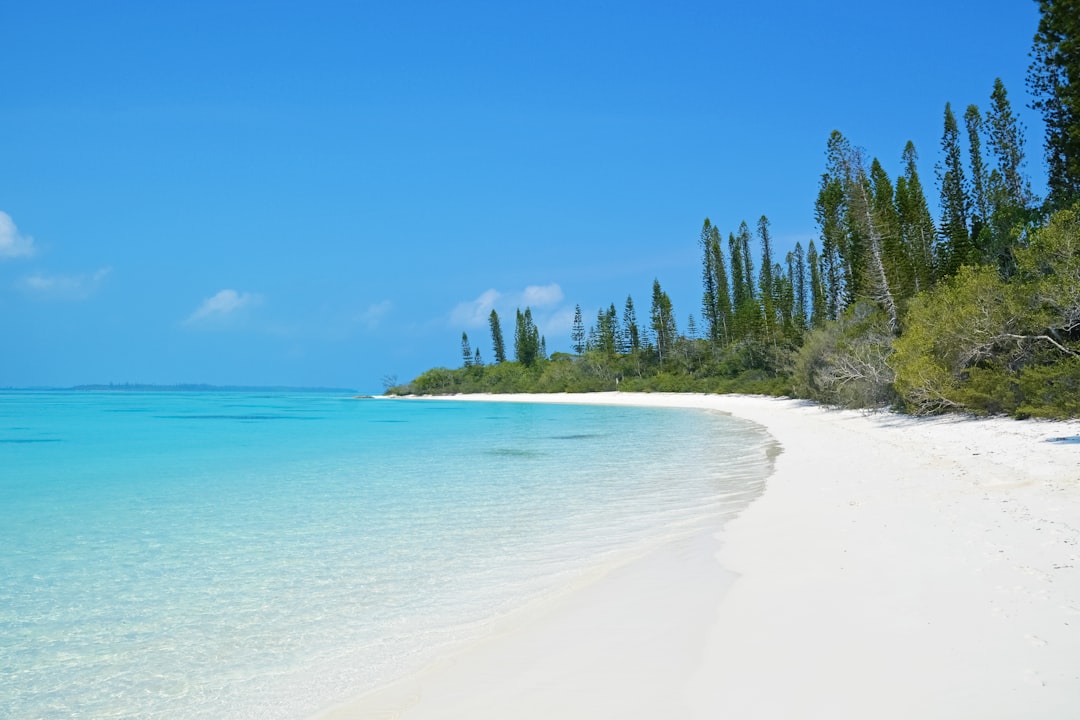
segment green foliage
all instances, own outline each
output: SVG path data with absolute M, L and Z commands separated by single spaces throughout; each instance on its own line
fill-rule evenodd
M 538 359 L 542 359 L 541 342 L 539 332 L 532 318 L 531 309 L 527 307 L 523 313 L 519 308 L 516 313 L 515 336 L 515 360 L 526 367 L 531 367 L 536 364 Z
M 492 338 L 494 358 L 496 363 L 502 363 L 506 361 L 505 344 L 499 317 L 496 311 L 493 309 L 490 314 L 489 319 L 489 324 Z
M 1015 412 L 1020 417 L 1041 417 L 1062 419 L 1080 417 L 1080 358 L 1073 357 L 1055 364 L 1030 367 L 1023 370 L 1017 379 L 1021 401 Z
M 962 397 L 957 391 L 971 367 L 990 361 L 1001 346 L 1018 328 L 1017 309 L 1009 287 L 993 268 L 962 266 L 954 276 L 934 290 L 916 297 L 909 310 L 904 333 L 896 342 L 893 366 L 896 372 L 896 388 L 910 409 L 921 414 L 966 407 Z
M 1064 209 L 1080 199 L 1080 0 L 1039 0 L 1041 18 L 1032 48 L 1033 62 L 1029 70 L 1028 83 L 1034 97 L 1033 107 L 1041 111 L 1046 127 L 1045 145 L 1048 170 L 1049 206 L 1053 209 Z
M 896 402 L 892 384 L 895 377 L 888 363 L 892 352 L 893 336 L 884 312 L 872 304 L 864 302 L 852 306 L 838 319 L 810 332 L 794 359 L 792 382 L 795 395 L 828 404 L 846 407 L 882 407 Z
M 944 129 L 941 145 L 944 156 L 943 164 L 938 169 L 941 192 L 940 203 L 942 210 L 942 216 L 939 226 L 943 248 L 943 265 L 945 274 L 950 274 L 971 260 L 973 254 L 968 222 L 970 202 L 966 188 L 959 137 L 959 128 L 950 104 L 945 104 Z
M 910 409 L 921 414 L 951 409 L 1024 415 L 1063 416 L 1076 413 L 1077 368 L 1080 356 L 1080 224 L 1075 211 L 1061 211 L 1051 218 L 1047 226 L 1032 233 L 1027 247 L 1016 250 L 1018 276 L 1006 282 L 993 267 L 962 267 L 954 277 L 931 292 L 917 297 L 910 309 L 904 334 L 897 342 L 894 360 L 897 387 Z
M 957 120 L 947 103 L 939 176 L 943 219 L 935 229 L 916 167 L 917 155 L 910 141 L 903 150 L 903 171 L 894 184 L 877 158 L 866 164 L 863 151 L 834 130 L 828 141 L 826 166 L 815 205 L 821 251 L 811 241 L 805 254 L 800 243 L 780 262 L 775 262 L 767 217 L 758 220 L 760 271 L 755 276 L 750 227 L 744 222 L 728 238 L 729 257 L 724 257 L 719 229 L 706 218 L 700 234 L 703 334 L 700 338 L 691 314 L 685 335 L 679 335 L 671 300 L 654 279 L 648 324 L 640 328 L 629 295 L 620 319 L 614 304 L 600 310 L 587 337 L 580 307 L 576 306 L 571 338 L 575 354 L 555 353 L 550 359 L 529 308 L 516 313 L 513 362 L 507 362 L 497 313 L 489 316 L 496 363 L 486 367 L 464 332 L 461 337 L 462 369 L 430 369 L 408 384 L 387 389 L 392 393 L 661 391 L 793 394 L 844 407 L 897 406 L 919 414 L 948 411 L 1059 417 L 1080 415 L 1080 206 L 1041 218 L 1023 171 L 1022 133 L 998 79 L 985 117 L 973 104 L 965 112 L 971 182 L 966 181 Z M 1042 1 L 1043 17 L 1053 13 L 1057 36 L 1040 26 L 1041 42 L 1054 44 L 1054 52 L 1075 51 L 1075 19 L 1064 21 L 1060 10 L 1075 3 Z M 983 162 L 983 136 L 995 162 Z M 1062 185 L 1052 186 L 1058 204 Z

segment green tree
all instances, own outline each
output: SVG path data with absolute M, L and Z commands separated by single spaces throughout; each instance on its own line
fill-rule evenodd
M 761 249 L 761 269 L 759 279 L 759 284 L 764 321 L 764 330 L 766 339 L 774 339 L 776 334 L 777 314 L 774 280 L 774 262 L 772 258 L 771 238 L 769 231 L 769 222 L 766 216 L 762 215 L 759 219 L 757 226 Z
M 966 109 L 964 117 L 967 133 L 969 153 L 969 168 L 971 172 L 971 224 L 970 235 L 974 240 L 978 240 L 983 226 L 987 223 L 991 213 L 989 194 L 987 188 L 987 172 L 984 165 L 981 146 L 982 116 L 977 105 L 971 104 Z
M 944 120 L 944 131 L 941 144 L 944 161 L 938 168 L 942 216 L 939 227 L 944 248 L 946 270 L 950 274 L 962 265 L 971 261 L 973 255 L 968 227 L 969 201 L 963 167 L 958 126 L 950 104 L 946 102 Z
M 1045 147 L 1048 170 L 1049 205 L 1053 209 L 1067 208 L 1080 199 L 1080 0 L 1039 0 L 1040 19 L 1032 50 L 1033 61 L 1028 72 L 1028 83 L 1034 100 L 1032 106 L 1041 112 L 1046 128 Z
M 741 222 L 737 235 L 731 235 L 728 240 L 732 255 L 733 334 L 733 339 L 743 339 L 758 335 L 763 321 L 761 311 L 754 289 L 753 263 L 750 254 L 751 233 L 746 222 Z
M 732 319 L 731 300 L 725 258 L 722 250 L 719 230 L 706 218 L 702 231 L 700 243 L 703 254 L 703 269 L 702 273 L 703 285 L 702 316 L 705 322 L 708 339 L 712 343 L 714 350 L 728 341 Z
M 515 339 L 515 358 L 517 362 L 526 367 L 532 367 L 540 356 L 540 336 L 532 318 L 531 310 L 528 306 L 523 313 L 519 308 L 516 312 Z
M 494 358 L 496 363 L 502 363 L 506 361 L 505 345 L 499 318 L 497 313 L 493 308 L 489 316 L 489 325 L 492 338 Z
M 575 306 L 575 311 L 571 333 L 572 347 L 575 353 L 579 355 L 583 354 L 585 350 L 585 342 L 586 336 L 580 304 Z
M 808 295 L 806 258 L 801 243 L 797 241 L 793 250 L 789 255 L 787 259 L 792 286 L 794 307 L 794 320 L 797 328 L 801 331 L 807 329 L 807 305 Z
M 716 344 L 725 344 L 730 341 L 733 322 L 733 313 L 727 269 L 719 230 L 714 226 L 711 233 L 709 244 L 712 261 L 712 268 L 715 275 L 716 297 L 716 312 L 720 326 L 716 335 Z M 710 338 L 713 334 L 711 328 Z
M 835 254 L 838 265 L 838 286 L 841 290 L 836 303 L 836 313 L 840 312 L 854 301 L 864 291 L 865 283 L 864 274 L 866 267 L 866 239 L 861 233 L 860 214 L 850 206 L 853 188 L 852 183 L 856 175 L 852 170 L 853 160 L 857 157 L 860 168 L 862 164 L 861 152 L 851 146 L 848 140 L 838 131 L 834 130 L 828 139 L 826 154 L 826 171 L 821 189 L 830 193 L 826 198 L 819 197 L 819 201 L 829 202 L 828 213 L 836 223 L 830 234 L 823 235 L 823 249 Z
M 814 241 L 811 240 L 807 255 L 807 262 L 810 278 L 810 326 L 814 328 L 822 326 L 829 318 L 827 292 L 817 250 Z
M 988 144 L 996 161 L 996 167 L 991 171 L 988 183 L 991 212 L 987 227 L 979 244 L 983 261 L 997 264 L 1000 271 L 1007 277 L 1015 271 L 1015 263 L 1012 251 L 1019 243 L 1035 213 L 1031 209 L 1035 199 L 1023 169 L 1024 157 L 1023 132 L 1011 109 L 1003 83 L 997 78 L 991 96 L 991 106 L 986 118 Z
M 900 238 L 910 269 L 910 279 L 912 290 L 916 293 L 931 287 L 936 277 L 935 242 L 936 232 L 917 170 L 917 153 L 913 142 L 907 141 L 902 156 L 905 172 L 897 180 L 895 198 Z
M 996 164 L 1003 190 L 1003 197 L 997 199 L 996 205 L 1006 204 L 1014 207 L 1026 208 L 1035 200 L 1023 168 L 1025 159 L 1023 130 L 1013 111 L 1001 78 L 996 78 L 991 96 L 991 106 L 987 114 L 988 144 L 996 160 Z
M 471 367 L 474 361 L 474 357 L 466 331 L 462 335 L 461 342 L 463 361 L 463 367 Z
M 652 297 L 651 318 L 651 326 L 658 356 L 662 365 L 666 356 L 669 356 L 677 337 L 677 330 L 671 301 L 667 293 L 662 290 L 658 280 L 654 280 Z
M 616 354 L 618 333 L 617 314 L 613 303 L 608 310 L 600 309 L 597 314 L 596 326 L 592 327 L 590 349 L 597 351 L 610 358 Z
M 820 258 L 822 300 L 825 313 L 818 320 L 835 319 L 844 306 L 850 302 L 850 274 L 845 271 L 839 255 L 839 248 L 844 244 L 843 215 L 844 195 L 842 181 L 826 172 L 821 179 L 818 196 L 815 205 L 815 217 L 820 231 L 822 243 L 822 252 Z
M 641 349 L 640 333 L 632 297 L 628 295 L 624 307 L 622 326 L 624 339 L 624 346 L 623 353 L 635 353 Z
M 855 296 L 872 299 L 884 309 L 891 329 L 896 332 L 899 326 L 895 273 L 888 250 L 895 245 L 896 225 L 892 186 L 879 162 L 875 158 L 868 175 L 861 151 L 845 142 L 832 144 L 828 172 L 841 180 L 844 196 L 844 223 L 847 251 L 854 256 L 843 258 L 850 268 Z

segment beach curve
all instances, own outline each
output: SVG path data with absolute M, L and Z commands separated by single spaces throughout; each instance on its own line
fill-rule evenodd
M 611 572 L 474 646 L 318 717 L 325 718 L 570 718 L 1067 717 L 1080 703 L 1080 443 L 1080 424 L 954 417 L 919 419 L 891 414 L 829 410 L 800 400 L 718 395 L 598 393 L 585 395 L 455 396 L 456 400 L 587 403 L 697 408 L 727 412 L 763 426 L 783 447 L 763 496 L 724 528 L 718 542 L 674 547 Z M 684 578 L 670 577 L 673 567 L 715 574 L 718 579 L 699 598 L 671 597 Z M 681 553 L 675 563 L 663 552 Z

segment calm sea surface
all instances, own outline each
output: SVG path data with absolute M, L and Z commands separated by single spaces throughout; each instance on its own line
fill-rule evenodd
M 756 497 L 768 472 L 769 438 L 755 427 L 720 414 L 686 410 L 438 401 L 362 401 L 326 394 L 195 393 L 91 393 L 0 391 L 0 718 L 300 718 L 416 666 L 440 647 L 481 632 L 485 622 L 555 588 L 580 572 L 697 528 L 716 526 Z

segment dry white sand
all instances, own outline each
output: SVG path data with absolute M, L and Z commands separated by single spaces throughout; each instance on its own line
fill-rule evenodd
M 665 547 L 526 612 L 489 637 L 414 674 L 324 715 L 328 718 L 565 718 L 1080 718 L 1080 424 L 956 418 L 916 419 L 888 414 L 831 411 L 801 401 L 739 396 L 604 393 L 584 395 L 463 397 L 458 399 L 698 407 L 725 411 L 763 425 L 783 448 L 764 494 L 718 535 Z

